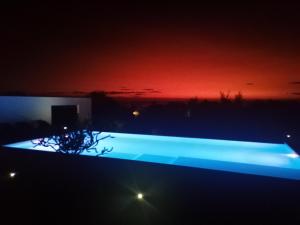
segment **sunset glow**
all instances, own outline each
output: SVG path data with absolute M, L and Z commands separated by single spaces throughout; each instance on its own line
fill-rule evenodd
M 150 39 L 145 37 L 133 38 L 132 42 L 137 43 L 133 46 L 118 46 L 108 50 L 109 55 L 98 52 L 84 52 L 82 56 L 75 57 L 76 64 L 60 75 L 64 77 L 73 74 L 74 80 L 71 85 L 61 84 L 70 91 L 75 90 L 104 90 L 115 95 L 146 97 L 189 97 L 212 98 L 219 97 L 219 91 L 230 92 L 233 96 L 240 91 L 246 98 L 292 98 L 297 97 L 296 92 L 300 85 L 292 85 L 291 82 L 296 80 L 299 69 L 295 61 L 289 59 L 283 55 L 262 49 L 253 48 L 244 44 L 221 43 L 201 39 L 201 35 L 192 37 L 183 35 L 178 37 L 169 33 L 162 36 L 154 36 Z M 81 64 L 79 72 L 77 66 Z
M 157 19 L 153 19 L 151 13 L 146 10 L 145 18 L 141 21 L 130 14 L 125 16 L 128 20 L 123 23 L 109 19 L 103 22 L 99 14 L 92 22 L 87 19 L 81 23 L 68 21 L 66 15 L 62 14 L 62 19 L 66 21 L 71 30 L 64 34 L 65 27 L 54 30 L 59 36 L 58 42 L 50 36 L 45 37 L 41 45 L 37 46 L 32 39 L 28 39 L 28 53 L 38 51 L 38 55 L 32 60 L 25 60 L 23 68 L 21 60 L 14 62 L 15 58 L 9 59 L 11 66 L 9 73 L 11 78 L 1 84 L 1 90 L 9 90 L 45 92 L 76 92 L 105 91 L 112 96 L 164 98 L 218 98 L 221 92 L 230 92 L 232 97 L 240 91 L 245 98 L 273 99 L 292 99 L 300 97 L 300 84 L 299 49 L 292 29 L 286 31 L 285 23 L 294 26 L 288 17 L 280 24 L 270 15 L 257 14 L 245 16 L 244 21 L 234 20 L 241 17 L 240 12 L 234 12 L 225 20 L 226 10 L 220 14 L 211 9 L 210 13 L 201 15 L 191 9 L 183 14 L 183 18 L 178 18 L 176 13 L 181 11 L 181 7 L 174 8 L 174 12 L 170 15 L 162 13 Z M 72 27 L 78 31 L 77 35 L 72 33 Z M 266 20 L 266 24 L 253 22 Z M 192 12 L 197 20 L 190 18 Z M 107 13 L 106 18 L 113 16 Z M 37 50 L 30 49 L 33 45 Z M 16 68 L 15 63 L 21 64 Z M 21 82 L 15 83 L 16 78 Z M 35 26 L 29 21 L 30 26 Z

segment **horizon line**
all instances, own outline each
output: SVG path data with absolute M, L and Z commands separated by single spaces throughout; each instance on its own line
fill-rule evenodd
M 98 90 L 100 91 L 60 91 L 40 92 L 36 92 L 14 91 L 6 91 L 0 92 L 0 96 L 22 96 L 27 97 L 25 96 L 40 97 L 88 97 L 88 94 L 95 93 L 103 93 L 107 95 L 109 97 L 117 99 L 124 99 L 147 100 L 190 100 L 195 99 L 199 100 L 218 101 L 220 100 L 220 96 L 218 97 L 212 97 L 190 96 L 184 96 L 186 97 L 181 96 L 175 97 L 177 96 L 167 96 L 163 97 L 153 96 L 132 96 L 112 95 L 108 94 L 108 91 L 104 91 Z M 245 97 L 242 93 L 242 99 L 243 101 L 268 100 L 277 100 L 296 101 L 300 100 L 300 96 L 296 96 L 288 98 L 286 97 Z M 231 101 L 235 99 L 234 95 L 228 98 Z

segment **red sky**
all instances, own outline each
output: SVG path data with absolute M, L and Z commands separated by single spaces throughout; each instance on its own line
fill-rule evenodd
M 210 98 L 219 97 L 219 91 L 229 92 L 233 95 L 240 91 L 246 98 L 296 98 L 300 88 L 299 81 L 299 57 L 292 52 L 286 50 L 270 48 L 259 40 L 254 43 L 248 40 L 242 42 L 240 37 L 222 35 L 223 39 L 216 35 L 187 32 L 154 30 L 130 36 L 120 37 L 114 42 L 110 43 L 105 49 L 96 47 L 92 45 L 88 47 L 75 49 L 71 51 L 62 53 L 61 59 L 53 59 L 56 66 L 46 73 L 59 74 L 62 82 L 54 85 L 55 90 L 72 91 L 76 90 L 85 91 L 98 90 L 124 92 L 125 96 L 136 95 L 130 92 L 141 92 L 137 95 L 144 97 L 189 97 Z
M 0 84 L 0 91 L 50 92 L 55 91 L 67 92 L 82 91 L 86 92 L 100 90 L 124 96 L 155 97 L 187 97 L 212 98 L 219 97 L 220 91 L 236 94 L 240 91 L 245 98 L 300 98 L 300 47 L 297 29 L 299 14 L 296 6 L 284 5 L 264 5 L 260 2 L 256 5 L 230 5 L 225 4 L 219 8 L 215 5 L 182 8 L 182 5 L 160 8 L 156 5 L 143 7 L 139 10 L 129 5 L 127 9 L 111 7 L 101 9 L 101 13 L 92 7 L 85 8 L 81 5 L 72 9 L 55 7 L 23 8 L 7 10 L 6 21 L 9 21 L 2 30 L 3 41 L 1 43 L 1 73 L 5 77 Z

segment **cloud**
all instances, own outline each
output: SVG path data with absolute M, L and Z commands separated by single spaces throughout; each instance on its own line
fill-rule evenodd
M 136 95 L 134 96 L 140 96 L 145 95 L 145 93 L 138 92 L 134 94 Z
M 300 81 L 291 81 L 293 82 L 289 82 L 289 84 L 294 85 L 300 85 Z
M 300 96 L 300 92 L 293 92 L 290 94 Z
M 156 90 L 152 88 L 147 88 L 143 89 L 143 90 L 149 93 L 161 93 L 161 91 Z
M 162 92 L 157 90 L 153 90 L 148 93 L 160 93 Z
M 150 94 L 156 94 L 161 93 L 161 91 L 150 88 L 146 88 L 141 90 L 140 92 L 138 89 L 138 91 L 124 87 L 121 87 L 120 90 L 114 91 L 109 91 L 105 92 L 106 94 L 111 95 L 129 95 L 140 96 Z
M 146 92 L 138 91 L 109 91 L 107 92 L 106 93 L 106 94 L 113 95 L 126 95 L 137 94 L 141 95 L 142 94 L 146 94 Z
M 137 95 L 142 95 L 147 94 L 147 92 L 141 91 L 135 91 L 134 94 Z
M 131 91 L 110 91 L 106 92 L 106 94 L 113 95 L 117 95 L 130 94 L 133 92 Z

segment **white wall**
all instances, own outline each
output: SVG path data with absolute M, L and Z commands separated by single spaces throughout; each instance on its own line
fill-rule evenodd
M 23 121 L 38 120 L 44 120 L 51 124 L 51 105 L 78 105 L 78 110 L 79 120 L 83 121 L 87 119 L 91 119 L 91 98 L 63 97 L 30 97 L 24 96 L 20 97 L 14 96 L 0 96 L 0 124 L 5 122 L 10 123 Z

